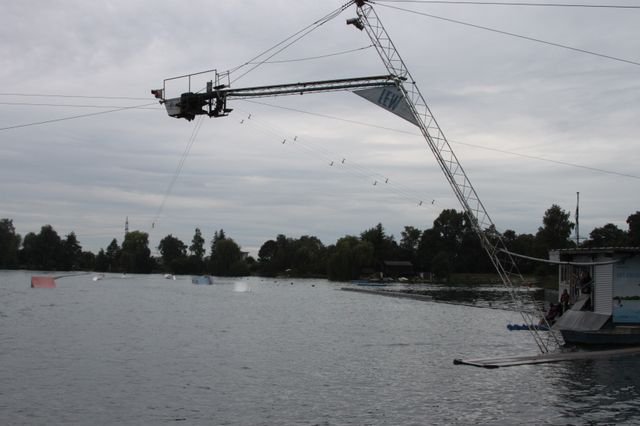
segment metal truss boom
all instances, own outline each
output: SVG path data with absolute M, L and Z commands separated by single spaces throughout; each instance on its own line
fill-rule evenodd
M 345 90 L 352 91 L 375 87 L 400 86 L 402 79 L 392 75 L 377 76 L 305 82 L 240 88 L 232 88 L 225 85 L 219 85 L 213 86 L 213 82 L 208 82 L 206 91 L 201 93 L 194 93 L 190 92 L 184 93 L 178 98 L 164 99 L 164 89 L 151 91 L 164 103 L 169 116 L 191 120 L 197 115 L 205 114 L 211 117 L 218 117 L 227 115 L 231 110 L 226 106 L 227 99 L 244 99 L 280 96 L 299 94 L 328 92 Z M 216 73 L 216 83 L 220 80 Z
M 370 2 L 366 0 L 355 0 L 358 18 L 346 22 L 365 30 L 390 74 L 394 75 L 407 82 L 399 86 L 405 98 L 417 120 L 417 124 L 462 207 L 472 227 L 480 239 L 483 247 L 510 294 L 512 299 L 526 324 L 537 324 L 541 318 L 545 322 L 544 315 L 534 302 L 518 292 L 515 284 L 524 282 L 513 257 L 509 252 L 489 215 L 431 111 Z M 542 332 L 529 329 L 541 352 L 546 353 L 561 346 L 561 339 L 554 331 Z

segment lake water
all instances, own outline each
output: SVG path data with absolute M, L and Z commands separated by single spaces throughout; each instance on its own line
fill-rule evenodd
M 89 275 L 58 279 L 56 289 L 30 289 L 31 272 L 0 272 L 0 423 L 10 425 L 151 425 L 174 424 L 197 425 L 391 425 L 640 424 L 640 357 L 578 361 L 487 370 L 468 366 L 453 366 L 453 358 L 536 353 L 536 348 L 527 332 L 508 332 L 506 324 L 522 322 L 520 315 L 507 311 L 394 298 L 340 291 L 341 285 L 321 280 L 259 279 L 218 279 L 213 286 L 192 285 L 188 276 L 169 281 L 159 275 L 122 277 L 108 274 L 104 280 L 93 281 Z

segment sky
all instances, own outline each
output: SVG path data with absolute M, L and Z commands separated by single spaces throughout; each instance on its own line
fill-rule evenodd
M 163 79 L 215 69 L 222 73 L 229 69 L 232 88 L 379 75 L 388 73 L 365 32 L 344 23 L 357 14 L 354 5 L 260 65 L 251 60 L 343 5 L 345 1 L 119 1 L 91 2 L 67 0 L 5 3 L 0 19 L 0 53 L 4 59 L 0 72 L 0 218 L 11 218 L 18 233 L 37 232 L 48 223 L 62 236 L 74 231 L 84 249 L 96 252 L 115 238 L 121 243 L 127 218 L 130 230 L 148 232 L 152 249 L 169 233 L 189 245 L 197 227 L 208 242 L 219 228 L 254 257 L 263 243 L 281 233 L 290 238 L 315 235 L 327 245 L 346 235 L 357 235 L 379 223 L 399 241 L 405 225 L 428 230 L 442 210 L 461 208 L 417 127 L 348 92 L 232 101 L 229 117 L 186 120 L 171 118 L 149 92 L 163 86 Z M 583 240 L 595 228 L 611 223 L 627 231 L 626 218 L 640 209 L 640 119 L 640 39 L 637 28 L 640 9 L 510 6 L 378 1 L 374 7 L 498 230 L 535 234 L 546 210 L 555 203 L 573 215 L 580 192 L 580 235 Z M 177 96 L 189 88 L 187 79 L 169 81 L 166 95 Z M 193 77 L 192 90 L 201 90 L 214 73 Z M 579 2 L 600 5 L 635 5 L 631 0 Z

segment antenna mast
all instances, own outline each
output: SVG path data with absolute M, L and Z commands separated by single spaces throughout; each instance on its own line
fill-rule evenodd
M 577 192 L 577 202 L 575 215 L 576 221 L 576 241 L 578 247 L 580 245 L 580 241 L 579 222 L 579 192 Z

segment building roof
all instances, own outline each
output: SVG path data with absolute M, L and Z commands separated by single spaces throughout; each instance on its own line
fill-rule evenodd
M 573 248 L 565 249 L 551 250 L 561 254 L 573 255 L 588 254 L 603 254 L 626 253 L 640 253 L 640 247 L 597 247 L 595 248 Z

